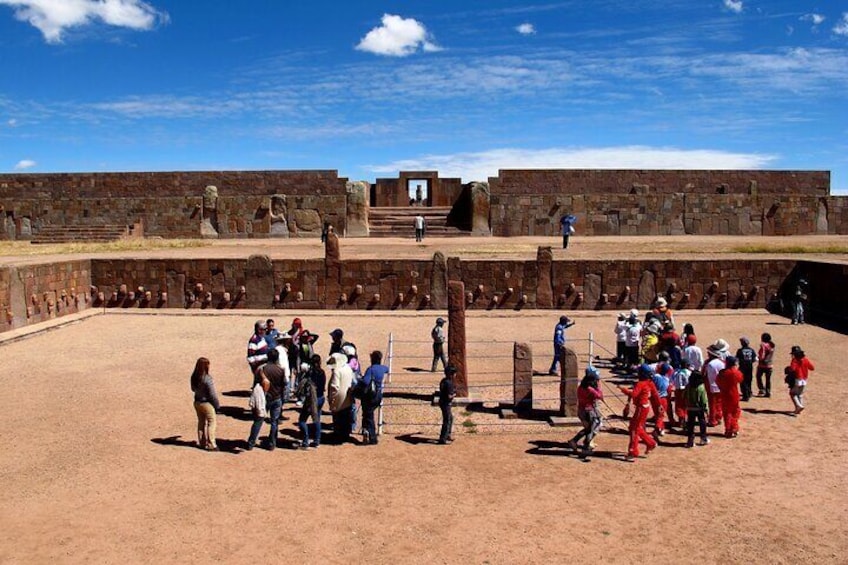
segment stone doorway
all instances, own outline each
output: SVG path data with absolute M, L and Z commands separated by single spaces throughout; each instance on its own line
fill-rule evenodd
M 419 179 L 411 178 L 407 180 L 407 191 L 409 198 L 409 206 L 431 206 L 431 192 L 430 179 Z

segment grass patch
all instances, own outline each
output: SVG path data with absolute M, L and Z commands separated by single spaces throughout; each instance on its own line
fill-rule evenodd
M 742 253 L 765 254 L 779 253 L 784 254 L 815 254 L 819 253 L 828 254 L 848 254 L 848 246 L 840 245 L 813 246 L 793 245 L 773 246 L 758 244 L 738 246 L 731 248 L 731 252 Z
M 108 242 L 77 242 L 57 244 L 34 245 L 28 242 L 0 242 L 0 256 L 31 256 L 61 254 L 80 254 L 137 251 L 145 251 L 161 249 L 182 249 L 204 247 L 211 245 L 208 241 L 197 239 L 127 239 Z
M 474 434 L 478 431 L 476 423 L 469 419 L 467 419 L 462 422 L 463 429 L 464 428 L 466 433 Z

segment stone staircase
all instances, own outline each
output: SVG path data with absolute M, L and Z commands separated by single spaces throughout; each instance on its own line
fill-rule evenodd
M 406 207 L 373 207 L 369 209 L 369 237 L 391 237 L 414 238 L 415 234 L 414 223 L 414 217 L 420 214 L 425 218 L 425 237 L 449 237 L 470 235 L 470 231 L 463 230 L 456 227 L 447 225 L 448 216 L 452 207 Z
M 76 242 L 104 242 L 120 240 L 128 235 L 128 229 L 126 225 L 95 225 L 85 226 L 81 225 L 65 226 L 52 225 L 42 227 L 37 234 L 34 234 L 31 243 L 36 244 L 46 244 Z

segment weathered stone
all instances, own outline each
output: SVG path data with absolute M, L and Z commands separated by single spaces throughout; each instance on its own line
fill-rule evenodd
M 471 226 L 472 234 L 477 235 L 491 235 L 490 223 L 489 223 L 491 195 L 488 182 L 472 182 L 470 187 L 471 195 L 471 215 L 472 213 Z
M 295 226 L 295 228 L 299 235 L 303 235 L 301 232 L 320 234 L 322 224 L 320 216 L 317 210 L 311 209 L 296 209 L 293 213 L 293 219 Z
M 643 271 L 638 284 L 637 297 L 637 307 L 642 309 L 651 307 L 652 306 L 657 294 L 655 276 L 652 271 L 645 270 Z
M 528 411 L 532 408 L 532 383 L 533 365 L 532 350 L 529 344 L 525 343 L 515 343 L 513 354 L 513 384 L 514 406 L 515 412 Z
M 270 198 L 269 209 L 269 215 L 270 221 L 269 236 L 279 238 L 288 238 L 289 234 L 288 223 L 287 219 L 288 213 L 287 199 L 285 195 L 275 195 Z
M 346 182 L 347 200 L 347 214 L 346 237 L 367 237 L 369 234 L 369 210 L 368 201 L 370 189 L 370 183 L 363 181 Z
M 430 288 L 430 304 L 434 309 L 441 310 L 447 308 L 448 276 L 447 262 L 443 252 L 437 251 L 433 257 L 433 265 L 431 273 Z
M 270 259 L 267 255 L 251 255 L 248 259 L 245 268 L 245 288 L 247 296 L 244 299 L 244 305 L 249 308 L 268 308 L 273 305 L 274 287 L 273 265 Z
M 536 306 L 539 308 L 550 308 L 554 307 L 553 298 L 552 272 L 553 256 L 551 247 L 539 247 L 537 251 L 537 262 L 536 260 L 537 269 Z
M 584 303 L 588 305 L 591 308 L 597 308 L 601 298 L 602 282 L 601 276 L 596 274 L 586 274 L 584 278 L 583 295 Z
M 571 348 L 564 347 L 561 353 L 560 400 L 560 415 L 573 417 L 577 416 L 577 391 L 579 380 L 577 355 Z
M 465 285 L 460 281 L 449 281 L 448 286 L 448 359 L 450 364 L 457 368 L 457 372 L 454 378 L 457 397 L 467 397 L 469 392 L 468 387 L 468 381 L 466 347 L 465 300 L 464 301 Z

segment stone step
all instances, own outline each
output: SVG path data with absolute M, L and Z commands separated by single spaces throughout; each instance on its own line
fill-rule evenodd
M 127 227 L 122 225 L 72 225 L 68 226 L 44 226 L 32 237 L 31 244 L 43 244 L 87 241 L 106 242 L 119 240 L 127 234 Z

